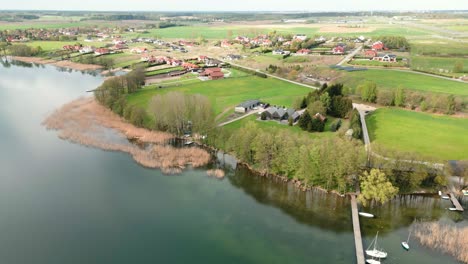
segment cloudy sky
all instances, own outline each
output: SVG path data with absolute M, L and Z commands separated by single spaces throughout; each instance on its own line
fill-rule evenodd
M 13 9 L 28 10 L 83 10 L 136 11 L 257 11 L 261 10 L 266 11 L 344 11 L 367 10 L 468 10 L 468 0 L 390 0 L 386 1 L 364 0 L 334 0 L 330 1 L 316 0 L 289 0 L 285 1 L 271 0 L 164 0 L 82 0 L 67 0 L 63 1 L 53 0 L 1 0 L 0 10 L 9 10 Z

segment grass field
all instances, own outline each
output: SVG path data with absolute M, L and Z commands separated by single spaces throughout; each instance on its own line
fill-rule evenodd
M 435 158 L 439 160 L 445 160 L 456 159 L 454 160 L 468 159 L 468 119 L 455 118 L 444 116 L 439 116 L 423 113 L 414 112 L 398 109 L 378 109 L 367 118 L 367 124 L 372 144 L 377 144 L 389 149 L 418 153 L 426 157 Z
M 291 126 L 280 124 L 274 121 L 263 121 L 257 120 L 259 116 L 255 115 L 250 116 L 238 121 L 231 123 L 223 127 L 225 129 L 229 131 L 234 131 L 244 126 L 249 122 L 254 122 L 261 129 L 267 131 L 274 132 L 280 130 L 285 130 L 292 134 L 292 135 L 305 134 L 309 135 L 312 138 L 327 138 L 336 136 L 338 132 L 333 132 L 329 131 L 329 124 L 333 121 L 331 120 L 327 121 L 328 127 L 324 132 L 315 132 L 311 133 L 303 131 L 299 126 L 295 125 L 296 126 Z M 346 120 L 342 125 L 346 127 L 348 124 Z
M 468 50 L 466 47 L 466 43 L 457 42 L 453 41 L 437 39 L 422 39 L 420 40 L 413 40 L 410 42 L 411 46 L 411 54 L 414 55 L 449 56 L 457 56 L 459 55 L 464 56 L 468 55 Z
M 346 73 L 346 75 L 338 80 L 344 83 L 348 86 L 355 88 L 364 81 L 369 80 L 375 82 L 379 89 L 395 89 L 401 86 L 405 89 L 439 93 L 459 95 L 464 96 L 468 96 L 468 84 L 439 78 L 410 72 L 406 72 L 384 69 L 370 69 L 366 71 L 359 71 Z
M 424 36 L 430 34 L 423 30 L 407 28 L 403 29 L 399 26 L 395 25 L 381 24 L 373 24 L 368 26 L 373 28 L 373 31 L 366 28 L 361 29 L 357 28 L 353 29 L 353 32 L 347 32 L 345 27 L 342 32 L 333 32 L 321 31 L 321 28 L 325 26 L 330 27 L 330 25 L 313 24 L 296 26 L 267 24 L 268 25 L 237 25 L 215 26 L 198 25 L 148 30 L 148 33 L 143 35 L 155 36 L 160 38 L 181 39 L 195 39 L 201 37 L 208 39 L 223 39 L 232 38 L 232 36 L 242 35 L 252 37 L 261 34 L 265 34 L 276 30 L 280 34 L 295 34 L 299 33 L 311 36 L 317 35 L 330 36 L 335 36 L 338 34 L 341 36 L 354 36 L 359 35 L 370 36 L 393 35 L 416 36 Z M 134 37 L 138 33 L 130 33 L 125 35 Z M 336 25 L 332 25 L 334 28 Z M 138 35 L 142 35 L 140 32 Z
M 441 57 L 419 56 L 411 56 L 411 68 L 413 69 L 427 71 L 437 73 L 447 74 L 456 76 L 459 75 L 463 75 L 463 73 L 453 73 L 454 66 L 457 61 L 462 61 L 464 65 L 464 72 L 468 74 L 468 58 L 447 58 Z
M 291 106 L 295 99 L 306 95 L 311 89 L 304 87 L 279 80 L 272 78 L 263 78 L 252 76 L 247 77 L 222 79 L 222 80 L 200 82 L 163 89 L 145 89 L 134 94 L 128 95 L 128 101 L 130 104 L 139 105 L 146 108 L 151 98 L 155 95 L 161 93 L 166 93 L 172 91 L 179 91 L 194 94 L 201 94 L 207 96 L 213 105 L 216 116 L 225 110 L 234 107 L 244 101 L 251 99 L 260 99 L 271 104 Z
M 407 63 L 403 61 L 391 62 L 383 62 L 366 59 L 355 59 L 347 63 L 353 65 L 368 66 L 372 66 L 391 67 L 406 67 L 407 65 Z

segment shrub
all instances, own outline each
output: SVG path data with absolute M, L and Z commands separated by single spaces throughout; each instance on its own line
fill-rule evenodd
M 330 125 L 330 129 L 332 132 L 336 132 L 341 126 L 342 121 L 341 119 L 337 119 Z

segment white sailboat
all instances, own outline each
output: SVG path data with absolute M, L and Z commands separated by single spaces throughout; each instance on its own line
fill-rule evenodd
M 384 258 L 386 258 L 388 254 L 384 251 L 382 249 L 378 249 L 378 243 L 377 245 L 378 235 L 378 231 L 376 235 L 376 236 L 369 246 L 365 252 L 366 252 L 366 254 L 372 257 L 379 258 L 379 259 Z M 372 248 L 372 249 L 369 248 L 373 247 Z
M 363 212 L 359 212 L 358 214 L 364 217 L 373 218 L 374 218 L 374 215 L 369 213 Z
M 411 231 L 408 236 L 407 241 L 405 241 L 401 242 L 402 247 L 406 250 L 410 250 L 408 249 L 410 248 L 408 242 L 409 244 L 409 240 L 411 233 Z
M 382 263 L 378 260 L 372 259 L 366 259 L 366 263 L 371 264 L 380 264 Z

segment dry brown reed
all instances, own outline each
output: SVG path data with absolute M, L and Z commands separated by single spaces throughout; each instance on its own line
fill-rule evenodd
M 215 177 L 219 179 L 223 179 L 225 175 L 225 172 L 223 170 L 219 169 L 211 169 L 206 172 L 208 176 Z
M 154 131 L 136 127 L 128 123 L 116 114 L 97 103 L 93 98 L 82 98 L 73 101 L 63 106 L 50 115 L 43 123 L 48 129 L 57 130 L 60 138 L 84 145 L 112 151 L 119 151 L 129 153 L 134 159 L 138 163 L 146 167 L 153 168 L 160 168 L 164 173 L 173 174 L 180 173 L 188 163 L 195 167 L 199 167 L 207 164 L 211 158 L 208 152 L 202 149 L 193 147 L 187 148 L 176 148 L 171 146 L 165 145 L 173 136 L 167 133 Z M 139 144 L 131 144 L 126 141 L 113 140 L 101 134 L 103 128 L 112 129 L 112 131 L 117 131 L 120 136 L 130 139 L 137 139 Z M 147 148 L 141 147 L 142 143 L 150 143 L 154 145 Z
M 451 226 L 436 222 L 419 222 L 414 225 L 414 234 L 421 244 L 430 248 L 439 250 L 443 252 L 451 255 L 461 262 L 468 263 L 468 227 L 461 227 Z

